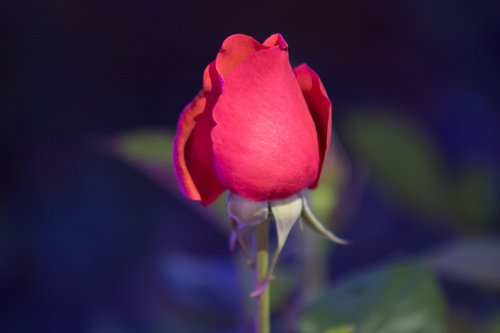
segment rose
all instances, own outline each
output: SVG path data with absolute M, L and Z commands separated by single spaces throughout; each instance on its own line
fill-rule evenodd
M 191 103 L 187 105 L 180 116 L 174 143 L 174 162 L 176 176 L 181 189 L 188 198 L 201 201 L 205 205 L 210 204 L 226 190 L 254 202 L 285 199 L 298 193 L 305 188 L 315 188 L 329 147 L 331 134 L 331 103 L 317 74 L 305 64 L 292 69 L 288 57 L 288 46 L 280 34 L 273 34 L 261 44 L 249 36 L 238 34 L 227 37 L 214 61 L 208 65 L 204 72 L 202 89 Z
M 266 288 L 280 253 L 294 224 L 301 218 L 315 230 L 335 242 L 346 243 L 323 227 L 311 212 L 301 191 L 306 188 L 315 188 L 329 147 L 331 136 L 331 103 L 317 74 L 305 64 L 292 69 L 288 57 L 288 46 L 280 34 L 273 34 L 261 44 L 249 36 L 238 34 L 227 37 L 214 61 L 208 65 L 204 72 L 202 89 L 191 103 L 187 105 L 180 116 L 174 142 L 173 157 L 176 176 L 182 191 L 189 199 L 201 201 L 205 205 L 210 204 L 220 196 L 225 190 L 229 190 L 227 205 L 228 213 L 233 222 L 232 245 L 237 239 L 244 250 L 249 247 L 240 235 L 244 227 L 259 225 L 266 227 L 269 220 L 275 220 L 277 233 L 277 247 L 265 278 L 259 279 L 259 284 L 251 295 L 260 295 Z

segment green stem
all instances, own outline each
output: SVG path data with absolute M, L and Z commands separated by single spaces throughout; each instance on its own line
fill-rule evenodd
M 269 258 L 269 252 L 268 248 L 269 238 L 269 220 L 266 220 L 256 226 L 256 246 L 257 250 L 256 261 L 256 279 L 257 281 L 256 286 L 266 278 L 268 272 Z M 254 313 L 254 320 L 257 333 L 270 333 L 270 285 L 268 284 L 264 291 L 256 299 L 256 303 Z

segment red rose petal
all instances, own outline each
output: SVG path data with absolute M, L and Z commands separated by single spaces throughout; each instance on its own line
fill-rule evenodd
M 295 74 L 317 129 L 320 153 L 320 158 L 318 172 L 316 180 L 310 187 L 311 188 L 317 187 L 324 160 L 325 160 L 329 147 L 331 139 L 331 128 L 332 106 L 331 102 L 319 77 L 312 69 L 305 64 L 302 64 L 294 69 Z
M 220 94 L 220 80 L 216 71 L 213 63 L 206 68 L 204 75 L 204 85 L 203 89 L 183 111 L 179 119 L 174 144 L 174 167 L 177 179 L 181 189 L 186 196 L 193 200 L 201 200 L 204 205 L 210 204 L 225 190 L 224 186 L 219 182 L 213 164 L 213 157 L 212 141 L 210 133 L 215 124 L 212 118 L 212 110 Z
M 243 34 L 234 34 L 225 39 L 219 52 L 216 59 L 216 66 L 218 73 L 224 77 L 236 66 L 257 51 L 267 48 L 251 37 Z
M 280 46 L 281 49 L 286 50 L 288 49 L 288 45 L 282 35 L 278 33 L 276 33 L 267 38 L 264 42 L 263 45 L 269 47 L 276 46 L 276 45 Z
M 216 125 L 212 131 L 212 136 L 216 170 L 222 183 L 230 190 L 252 200 L 281 199 L 296 193 L 315 182 L 320 161 L 317 132 L 315 124 L 288 60 L 288 54 L 279 46 L 254 52 L 238 63 L 225 75 L 223 92 L 213 110 L 213 115 Z

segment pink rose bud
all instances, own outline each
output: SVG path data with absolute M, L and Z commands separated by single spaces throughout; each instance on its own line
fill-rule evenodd
M 274 34 L 261 44 L 249 36 L 238 34 L 227 37 L 214 61 L 208 65 L 204 73 L 202 89 L 189 105 L 185 107 L 179 119 L 174 145 L 174 161 L 176 176 L 182 191 L 189 199 L 201 201 L 205 206 L 211 203 L 227 190 L 251 201 L 280 200 L 296 194 L 306 188 L 315 188 L 329 147 L 331 134 L 331 103 L 317 74 L 305 64 L 292 68 L 289 61 L 287 44 L 280 34 Z
M 331 103 L 317 74 L 305 64 L 292 69 L 288 55 L 288 46 L 280 34 L 273 34 L 262 44 L 248 36 L 239 34 L 227 37 L 214 61 L 208 65 L 204 72 L 202 89 L 189 105 L 185 107 L 179 119 L 173 150 L 176 176 L 182 191 L 189 198 L 208 205 L 218 198 L 225 190 L 229 191 L 227 202 L 228 214 L 233 222 L 233 230 L 230 243 L 233 248 L 238 241 L 243 251 L 251 247 L 245 243 L 242 233 L 243 229 L 257 225 L 265 221 L 274 220 L 277 234 L 277 246 L 265 278 L 261 280 L 251 295 L 257 296 L 264 292 L 271 278 L 280 253 L 293 226 L 300 218 L 312 228 L 334 242 L 346 243 L 326 229 L 313 215 L 301 191 L 307 188 L 312 189 L 316 187 L 331 140 Z

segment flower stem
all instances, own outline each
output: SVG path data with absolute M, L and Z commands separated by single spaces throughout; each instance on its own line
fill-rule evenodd
M 269 238 L 269 220 L 267 219 L 256 226 L 256 246 L 257 250 L 256 261 L 256 286 L 266 278 L 268 272 L 269 258 L 269 252 L 268 248 Z M 256 329 L 256 333 L 270 333 L 270 285 L 268 284 L 263 292 L 257 297 L 255 301 L 254 320 Z

